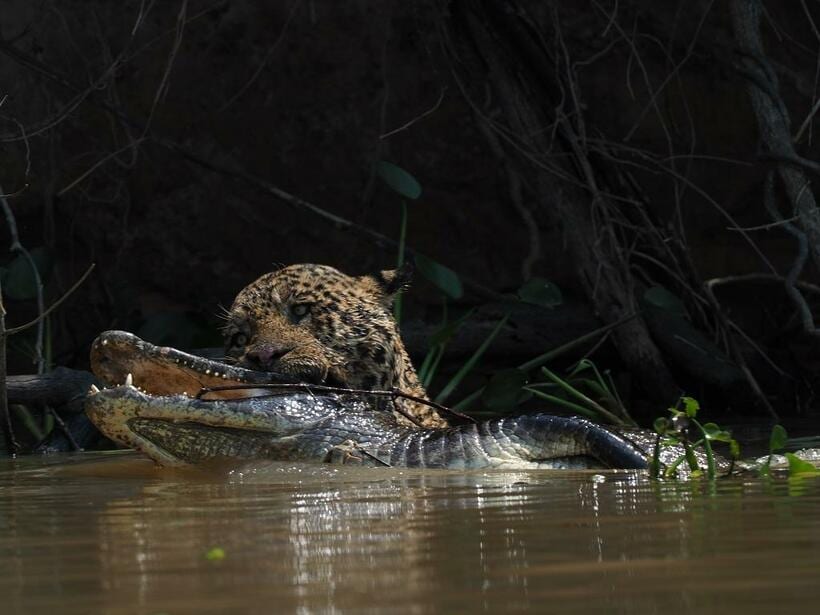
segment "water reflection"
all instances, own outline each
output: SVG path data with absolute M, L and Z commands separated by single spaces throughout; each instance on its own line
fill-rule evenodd
M 111 455 L 47 467 L 35 460 L 0 467 L 0 607 L 3 613 L 50 611 L 73 613 L 237 612 L 266 613 L 276 611 L 335 612 L 394 609 L 401 612 L 533 609 L 566 612 L 651 612 L 687 609 L 754 612 L 797 605 L 819 597 L 816 580 L 820 567 L 819 482 L 803 480 L 799 497 L 787 481 L 736 480 L 720 483 L 714 490 L 706 483 L 653 483 L 634 473 L 567 473 L 533 472 L 453 473 L 262 464 L 241 470 L 186 474 L 162 472 L 134 455 Z M 224 550 L 224 559 L 206 559 L 205 554 L 215 546 Z

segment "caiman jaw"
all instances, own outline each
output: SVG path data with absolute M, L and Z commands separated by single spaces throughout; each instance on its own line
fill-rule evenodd
M 102 391 L 92 384 L 85 401 L 86 414 L 97 427 L 109 438 L 125 446 L 141 451 L 160 464 L 166 466 L 180 465 L 183 461 L 132 430 L 130 424 L 131 420 L 140 416 L 141 410 L 145 408 L 152 397 L 146 393 L 139 390 L 127 381 L 132 378 L 129 374 L 124 385 L 112 388 L 106 388 Z M 179 398 L 185 399 L 180 394 Z
M 266 384 L 284 381 L 273 374 L 254 371 L 185 353 L 170 347 L 159 347 L 144 341 L 130 333 L 122 331 L 105 331 L 92 343 L 90 359 L 92 370 L 99 379 L 110 385 L 122 384 L 129 374 L 132 378 L 132 383 L 145 392 L 156 395 L 186 394 L 195 397 L 201 389 L 246 384 Z M 221 398 L 248 397 L 249 389 L 209 393 L 208 399 Z
M 324 420 L 338 406 L 317 404 L 314 396 L 308 393 L 272 395 L 265 399 L 196 399 L 183 395 L 151 395 L 136 388 L 127 376 L 123 385 L 102 389 L 92 387 L 85 399 L 86 414 L 106 436 L 126 446 L 140 450 L 162 466 L 176 466 L 194 464 L 221 459 L 237 461 L 267 457 L 271 447 L 288 440 L 288 436 Z
M 100 380 L 114 388 L 92 386 L 86 398 L 86 414 L 111 439 L 142 451 L 162 465 L 176 465 L 201 462 L 200 451 L 206 451 L 207 445 L 197 446 L 197 442 L 214 442 L 228 456 L 240 457 L 248 448 L 247 444 L 263 446 L 262 436 L 280 432 L 284 426 L 263 411 L 239 412 L 229 407 L 229 401 L 272 394 L 272 389 L 255 386 L 292 382 L 277 374 L 253 371 L 185 353 L 173 348 L 156 346 L 124 331 L 108 331 L 101 334 L 92 344 L 90 359 L 93 372 Z M 226 386 L 242 387 L 232 390 L 213 391 L 202 394 L 202 390 Z

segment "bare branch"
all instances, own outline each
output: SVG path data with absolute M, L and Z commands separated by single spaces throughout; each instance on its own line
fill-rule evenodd
M 405 123 L 397 128 L 379 136 L 380 139 L 385 139 L 409 128 L 421 120 L 435 112 L 440 106 L 444 99 L 447 88 L 446 86 L 441 89 L 440 94 L 438 99 L 431 108 Z
M 759 0 L 732 0 L 730 7 L 735 35 L 742 55 L 736 61 L 738 68 L 747 78 L 747 89 L 759 127 L 761 141 L 768 154 L 778 159 L 789 161 L 778 163 L 778 171 L 793 209 L 799 217 L 800 225 L 808 240 L 808 249 L 815 266 L 820 268 L 820 213 L 812 191 L 806 189 L 808 181 L 801 167 L 820 169 L 817 163 L 803 159 L 795 152 L 789 128 L 790 119 L 784 103 L 780 95 L 774 69 L 765 54 L 760 33 L 760 23 L 764 8 Z M 801 166 L 796 169 L 793 163 Z
M 35 285 L 38 314 L 37 322 L 38 326 L 34 350 L 38 373 L 43 373 L 45 366 L 45 361 L 42 353 L 44 334 L 44 324 L 41 317 L 44 312 L 43 286 L 39 271 L 30 253 L 20 242 L 15 218 L 6 198 L 2 194 L 2 186 L 0 186 L 0 206 L 3 210 L 9 228 L 10 240 L 10 251 L 20 253 L 30 266 Z
M 23 331 L 41 322 L 46 317 L 60 306 L 87 278 L 95 268 L 95 264 L 93 262 L 81 277 L 57 300 L 41 313 L 34 319 L 22 325 L 11 328 L 6 330 L 6 335 L 12 335 Z

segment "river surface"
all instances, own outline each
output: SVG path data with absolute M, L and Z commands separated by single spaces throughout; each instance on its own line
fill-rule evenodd
M 705 482 L 652 482 L 635 472 L 447 472 L 264 463 L 240 470 L 224 468 L 185 472 L 162 470 L 132 452 L 114 452 L 0 462 L 0 613 L 122 614 L 241 613 L 466 613 L 529 610 L 546 613 L 738 613 L 817 612 L 820 602 L 820 481 L 816 479 L 728 479 L 711 486 Z

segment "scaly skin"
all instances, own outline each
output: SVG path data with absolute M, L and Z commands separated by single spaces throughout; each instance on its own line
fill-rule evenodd
M 125 381 L 129 373 L 133 384 L 90 392 L 85 405 L 89 417 L 109 438 L 141 450 L 161 465 L 189 464 L 217 458 L 242 459 L 256 458 L 354 462 L 372 465 L 436 468 L 582 468 L 597 467 L 646 468 L 646 454 L 634 434 L 628 438 L 583 419 L 558 417 L 542 414 L 501 419 L 445 429 L 424 429 L 399 424 L 391 412 L 377 411 L 362 398 L 345 398 L 301 392 L 261 389 L 209 393 L 206 399 L 191 399 L 201 387 L 282 382 L 280 376 L 225 365 L 168 348 L 154 346 L 128 333 L 117 331 L 103 333 L 92 345 L 91 363 L 96 376 L 112 384 Z
M 657 435 L 647 430 L 605 428 L 578 417 L 559 417 L 543 414 L 512 417 L 449 428 L 418 428 L 399 423 L 391 411 L 379 410 L 364 397 L 341 397 L 278 389 L 275 385 L 288 382 L 281 374 L 253 371 L 201 358 L 171 348 L 157 347 L 121 330 L 102 333 L 92 346 L 91 367 L 100 379 L 111 384 L 132 382 L 100 391 L 93 386 L 86 399 L 86 412 L 105 435 L 144 452 L 159 464 L 170 466 L 195 464 L 212 460 L 241 460 L 256 459 L 297 460 L 425 468 L 546 468 L 561 469 L 610 468 L 645 469 Z M 662 449 L 660 461 L 664 466 L 673 463 L 683 452 L 676 446 Z M 242 389 L 209 392 L 200 399 L 190 398 L 203 387 L 215 387 L 238 384 Z M 820 465 L 820 449 L 806 449 L 797 453 L 799 457 Z M 767 457 L 735 464 L 735 470 L 754 471 Z M 716 455 L 717 471 L 724 475 L 730 468 L 728 461 Z M 787 468 L 785 457 L 774 456 L 771 468 Z M 696 450 L 699 467 L 706 467 L 703 453 Z M 688 473 L 683 463 L 678 475 L 685 478 Z
M 127 384 L 90 395 L 85 404 L 88 415 L 107 436 L 140 450 L 162 465 L 194 464 L 217 459 L 263 459 L 342 462 L 400 467 L 465 469 L 486 468 L 647 468 L 646 455 L 634 442 L 584 419 L 540 414 L 499 419 L 445 429 L 420 429 L 399 425 L 390 412 L 374 412 L 366 403 L 356 400 L 302 393 L 280 394 L 257 398 L 204 401 L 181 396 L 150 396 Z

